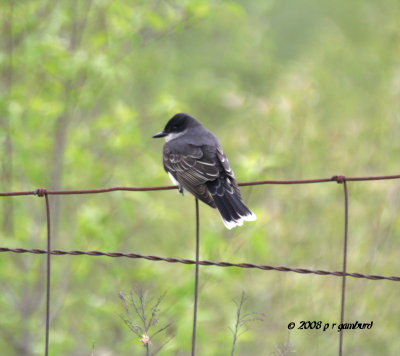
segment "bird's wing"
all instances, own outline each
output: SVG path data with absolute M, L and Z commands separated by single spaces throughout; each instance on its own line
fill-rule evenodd
M 225 173 L 227 176 L 229 180 L 230 184 L 234 190 L 237 196 L 241 199 L 241 194 L 234 174 L 229 164 L 228 160 L 221 147 L 217 147 L 217 157 L 223 168 Z
M 212 207 L 216 207 L 215 203 L 209 193 L 205 184 L 208 181 L 215 180 L 219 175 L 219 170 L 217 166 L 217 162 L 213 162 L 213 160 L 205 155 L 201 147 L 191 145 L 190 148 L 189 153 L 184 154 L 177 152 L 172 152 L 166 151 L 163 155 L 163 161 L 165 170 L 174 176 L 174 177 L 181 185 L 184 188 L 196 197 Z

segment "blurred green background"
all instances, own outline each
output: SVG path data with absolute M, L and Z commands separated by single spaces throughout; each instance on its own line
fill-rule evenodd
M 125 0 L 5 0 L 0 2 L 0 115 L 1 191 L 29 190 L 44 187 L 54 189 L 85 189 L 115 186 L 154 186 L 171 184 L 161 164 L 162 142 L 150 139 L 174 113 L 183 111 L 194 115 L 219 138 L 239 181 L 320 178 L 342 173 L 348 176 L 399 174 L 400 137 L 400 2 L 395 0 L 278 1 L 168 0 L 131 1 Z M 174 322 L 172 340 L 161 350 L 160 355 L 186 355 L 190 354 L 193 295 L 193 266 L 139 260 L 64 256 L 52 258 L 50 355 L 90 355 L 94 343 L 94 355 L 141 355 L 144 351 L 139 339 L 122 323 L 119 291 L 128 292 L 138 285 L 155 299 L 166 290 L 159 317 Z M 236 307 L 232 299 L 238 300 L 243 290 L 249 296 L 244 311 L 264 313 L 266 320 L 248 325 L 250 330 L 240 337 L 235 355 L 278 355 L 288 338 L 295 355 L 337 355 L 339 338 L 337 331 L 287 330 L 288 322 L 305 320 L 340 323 L 341 278 L 330 276 L 317 276 L 269 271 L 200 267 L 197 355 L 230 355 L 233 340 L 229 328 L 235 323 Z M 331 183 L 302 186 L 262 186 L 241 188 L 245 200 L 259 219 L 231 231 L 226 230 L 217 212 L 201 204 L 201 259 L 255 263 L 340 271 L 342 264 L 343 220 L 343 185 Z M 51 197 L 53 248 L 131 252 L 185 258 L 194 258 L 194 200 L 190 195 L 183 198 L 174 191 L 154 192 L 120 192 L 97 195 Z M 348 271 L 399 276 L 399 181 L 348 183 L 350 199 L 349 217 Z M 2 355 L 42 355 L 44 350 L 45 256 L 6 254 L 0 255 L 0 348 Z M 399 284 L 394 282 L 347 279 L 346 322 L 374 322 L 373 329 L 344 332 L 344 355 L 399 355 Z M 46 248 L 44 199 L 35 197 L 0 198 L 0 245 L 9 247 Z M 163 334 L 153 339 L 153 352 L 168 338 Z

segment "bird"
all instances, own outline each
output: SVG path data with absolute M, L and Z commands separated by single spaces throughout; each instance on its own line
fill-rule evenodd
M 243 225 L 244 221 L 256 221 L 256 215 L 244 204 L 238 184 L 217 137 L 203 126 L 200 121 L 186 113 L 177 113 L 166 124 L 164 130 L 152 136 L 152 138 L 159 138 L 164 137 L 166 141 L 163 148 L 163 166 L 174 184 L 177 185 L 180 193 L 189 192 L 201 201 L 213 208 L 217 208 L 222 218 L 224 225 L 230 230 L 234 227 Z

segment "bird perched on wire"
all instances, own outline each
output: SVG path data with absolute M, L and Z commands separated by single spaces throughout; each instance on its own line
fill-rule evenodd
M 164 137 L 166 142 L 163 149 L 163 164 L 173 183 L 177 185 L 181 194 L 185 190 L 191 193 L 197 198 L 213 208 L 217 208 L 227 229 L 242 225 L 244 221 L 251 221 L 256 220 L 256 215 L 243 203 L 240 191 L 233 172 L 217 138 L 209 131 L 195 118 L 185 113 L 178 113 L 170 119 L 163 130 L 151 137 L 156 138 Z

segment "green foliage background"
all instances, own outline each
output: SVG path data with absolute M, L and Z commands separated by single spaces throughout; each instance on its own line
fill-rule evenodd
M 167 0 L 132 1 L 124 0 L 5 0 L 0 3 L 1 18 L 0 59 L 0 113 L 1 191 L 27 190 L 43 187 L 55 189 L 79 189 L 115 186 L 149 186 L 170 184 L 161 164 L 162 142 L 150 139 L 174 113 L 182 111 L 193 114 L 219 137 L 239 181 L 329 177 L 334 174 L 357 175 L 399 174 L 400 145 L 400 2 L 393 0 L 279 1 Z M 190 350 L 194 267 L 141 260 L 62 256 L 53 258 L 50 345 L 51 355 L 90 355 L 94 341 L 96 355 L 135 355 L 144 353 L 139 339 L 126 328 L 119 316 L 123 312 L 117 293 L 140 286 L 156 298 L 168 290 L 160 309 L 163 320 L 174 320 L 174 338 L 160 351 L 162 355 L 188 355 Z M 258 216 L 258 221 L 228 232 L 214 210 L 201 205 L 201 259 L 243 262 L 333 270 L 341 270 L 343 229 L 343 187 L 334 183 L 308 186 L 261 186 L 242 189 L 245 199 Z M 199 355 L 229 355 L 233 339 L 228 328 L 234 325 L 236 308 L 231 299 L 238 299 L 244 289 L 249 298 L 244 310 L 266 313 L 265 322 L 253 324 L 239 340 L 236 355 L 268 355 L 288 339 L 288 322 L 306 320 L 339 323 L 341 278 L 264 271 L 201 267 L 197 350 Z M 194 258 L 194 202 L 191 196 L 183 198 L 174 191 L 51 197 L 53 245 L 55 249 L 119 251 L 187 258 Z M 349 183 L 350 211 L 348 271 L 398 276 L 400 261 L 398 257 L 400 222 L 398 217 L 400 190 L 398 181 L 386 182 Z M 0 259 L 0 349 L 3 355 L 42 355 L 44 347 L 44 256 L 1 254 Z M 346 321 L 375 322 L 371 331 L 345 331 L 344 350 L 347 355 L 397 355 L 399 348 L 399 286 L 394 282 L 347 279 Z M 35 248 L 45 248 L 44 200 L 36 197 L 1 198 L 1 246 Z M 337 355 L 338 331 L 292 330 L 289 341 L 298 355 Z M 161 337 L 152 342 L 157 346 L 165 340 Z

